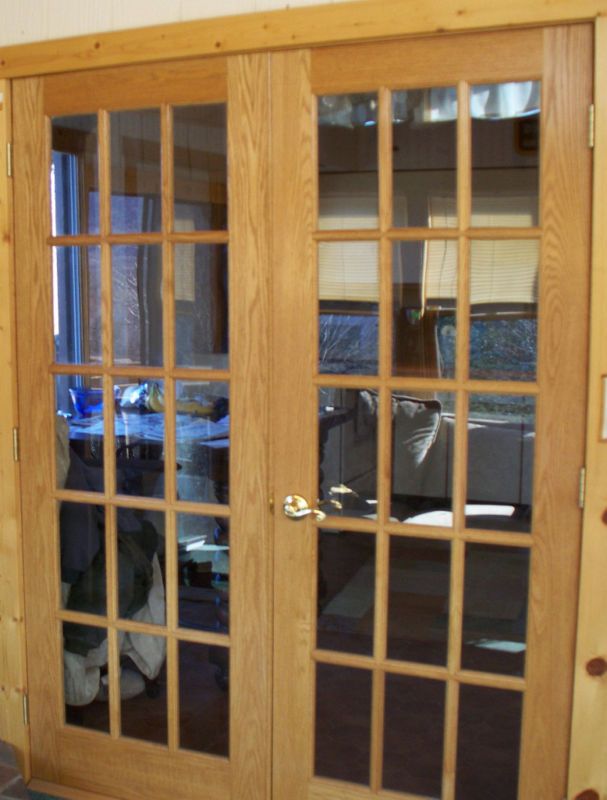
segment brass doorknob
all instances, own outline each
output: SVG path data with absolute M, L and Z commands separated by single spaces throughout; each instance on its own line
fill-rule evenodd
M 283 505 L 283 512 L 286 517 L 294 521 L 297 521 L 309 516 L 313 516 L 319 522 L 323 521 L 326 517 L 325 513 L 319 509 L 315 508 L 311 508 L 307 500 L 299 494 L 288 495 L 284 498 Z

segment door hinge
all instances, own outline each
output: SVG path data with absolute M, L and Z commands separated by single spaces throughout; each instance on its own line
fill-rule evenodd
M 8 142 L 6 147 L 7 147 L 6 159 L 7 161 L 7 176 L 12 178 L 13 174 L 13 144 L 10 142 Z
M 586 484 L 586 467 L 581 467 L 579 476 L 578 499 L 578 507 L 583 510 L 585 506 Z
M 23 712 L 23 719 L 24 725 L 28 726 L 30 721 L 29 718 L 29 699 L 28 695 L 25 691 L 22 696 Z
M 13 458 L 15 462 L 19 462 L 20 458 L 19 435 L 19 429 L 15 427 L 12 432 L 13 440 Z
M 594 104 L 590 104 L 588 110 L 588 144 L 589 148 L 594 148 L 595 138 L 595 108 Z

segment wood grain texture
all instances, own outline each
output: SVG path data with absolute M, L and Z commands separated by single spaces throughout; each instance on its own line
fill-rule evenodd
M 589 25 L 545 30 L 542 118 L 541 219 L 544 232 L 541 251 L 539 310 L 538 381 L 540 392 L 537 409 L 534 490 L 533 552 L 531 562 L 526 703 L 524 709 L 520 790 L 521 800 L 543 797 L 563 797 L 566 791 L 581 524 L 581 513 L 577 505 L 579 472 L 584 460 L 590 248 L 590 191 L 591 155 L 587 141 L 587 111 L 591 98 L 592 29 Z
M 586 499 L 580 582 L 581 586 L 579 604 L 571 749 L 569 769 L 569 797 L 575 797 L 584 790 L 593 789 L 601 796 L 607 796 L 607 738 L 602 734 L 607 728 L 607 679 L 589 676 L 585 663 L 598 656 L 607 657 L 607 627 L 599 621 L 607 619 L 607 538 L 602 516 L 607 506 L 607 442 L 600 439 L 603 403 L 602 390 L 602 376 L 607 375 L 607 350 L 603 344 L 607 327 L 607 227 L 604 223 L 607 213 L 607 105 L 597 105 L 594 162 L 594 231 L 591 300 L 591 317 L 588 405 L 588 426 L 586 460 L 587 476 Z M 597 21 L 595 44 L 595 98 L 605 97 L 607 91 L 607 19 Z
M 226 77 L 227 62 L 225 58 L 219 57 L 214 59 L 196 60 L 175 64 L 159 63 L 143 66 L 124 66 L 112 69 L 87 71 L 46 77 L 44 84 L 44 110 L 50 117 L 72 114 L 95 113 L 99 107 L 114 110 L 153 107 L 169 102 L 176 104 L 225 101 L 227 88 Z M 115 91 L 118 84 L 121 91 Z
M 54 783 L 38 779 L 34 779 L 27 785 L 30 790 L 48 794 L 52 796 L 61 797 L 67 800 L 116 800 L 106 795 L 102 795 L 64 786 L 60 786 Z
M 313 690 L 313 664 L 310 656 L 314 639 L 315 529 L 309 521 L 295 523 L 284 516 L 281 510 L 282 498 L 295 492 L 314 500 L 317 490 L 318 478 L 315 449 L 317 406 L 317 392 L 310 378 L 316 371 L 315 350 L 310 343 L 316 320 L 315 248 L 310 235 L 315 225 L 315 204 L 314 103 L 309 84 L 309 54 L 304 51 L 272 55 L 273 194 L 272 259 L 273 287 L 273 358 L 272 397 L 277 409 L 284 409 L 284 413 L 274 414 L 272 427 L 275 512 L 275 562 L 274 741 L 274 795 L 277 800 L 302 800 L 308 796 L 308 784 L 312 768 Z
M 61 684 L 60 670 L 61 656 L 58 625 L 54 621 L 56 592 L 59 584 L 56 569 L 56 509 L 52 497 L 54 469 L 53 458 L 54 450 L 53 421 L 48 412 L 53 390 L 49 372 L 52 354 L 50 345 L 52 326 L 50 257 L 44 239 L 48 228 L 47 163 L 47 140 L 42 105 L 42 81 L 34 79 L 14 82 L 15 188 L 15 247 L 20 266 L 17 272 L 18 336 L 18 377 L 20 389 L 20 418 L 27 421 L 21 431 L 22 507 L 26 610 L 32 756 L 32 773 L 52 781 L 57 779 L 58 752 L 56 738 L 49 732 L 55 729 L 62 711 L 56 687 Z M 39 614 L 33 601 L 42 596 L 52 605 L 44 615 Z
M 463 34 L 453 37 L 441 36 L 391 42 L 345 45 L 332 48 L 318 48 L 313 51 L 311 80 L 313 90 L 319 94 L 367 91 L 383 86 L 394 89 L 433 86 L 454 86 L 458 81 L 467 80 L 482 83 L 500 79 L 504 72 L 504 64 L 508 62 L 508 73 L 512 80 L 528 79 L 540 75 L 542 65 L 537 56 L 542 34 L 539 28 L 524 31 Z
M 21 770 L 29 774 L 29 740 L 22 713 L 23 693 L 27 683 L 25 649 L 22 543 L 21 538 L 19 468 L 13 457 L 13 428 L 18 427 L 15 305 L 15 278 L 13 252 L 13 223 L 12 180 L 7 177 L 6 158 L 7 144 L 11 139 L 11 105 L 10 86 L 7 81 L 0 81 L 0 91 L 4 100 L 0 105 L 0 265 L 0 373 L 3 377 L 5 387 L 0 400 L 0 529 L 3 533 L 0 537 L 0 640 L 3 644 L 0 648 L 0 738 L 12 744 L 16 750 Z
M 202 797 L 211 798 L 230 798 L 230 763 L 225 759 L 182 752 L 170 753 L 166 747 L 130 740 L 127 747 L 124 741 L 118 743 L 108 737 L 81 729 L 65 728 L 59 735 L 62 756 L 61 767 L 56 783 L 111 797 L 119 797 L 123 800 L 139 800 L 152 797 L 165 798 L 174 797 L 177 784 L 180 800 L 197 800 Z
M 271 796 L 272 583 L 272 519 L 269 502 L 270 468 L 270 311 L 271 303 L 268 267 L 270 260 L 270 57 L 266 55 L 236 56 L 228 62 L 228 124 L 230 263 L 229 273 L 231 374 L 230 409 L 231 546 L 230 550 L 231 704 L 230 727 L 231 736 L 232 796 L 246 800 Z
M 405 0 L 358 1 L 354 2 L 242 15 L 76 37 L 55 41 L 5 47 L 0 50 L 0 78 L 56 73 L 133 63 L 141 64 L 166 59 L 191 58 L 205 55 L 238 53 L 283 48 L 291 48 L 443 32 L 531 25 L 593 19 L 607 12 L 606 0 L 492 0 L 469 0 L 463 7 L 459 0 L 432 0 L 422 3 Z

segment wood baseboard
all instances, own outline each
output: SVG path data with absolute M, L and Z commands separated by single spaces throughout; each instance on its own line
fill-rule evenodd
M 63 800 L 118 800 L 115 798 L 98 794 L 41 780 L 33 779 L 28 783 L 28 789 L 35 791 L 52 795 Z

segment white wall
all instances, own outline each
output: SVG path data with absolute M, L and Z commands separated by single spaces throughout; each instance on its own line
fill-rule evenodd
M 0 0 L 0 46 L 93 33 L 205 18 L 318 4 L 321 0 L 210 0 Z M 324 0 L 324 2 L 342 2 L 345 0 Z

